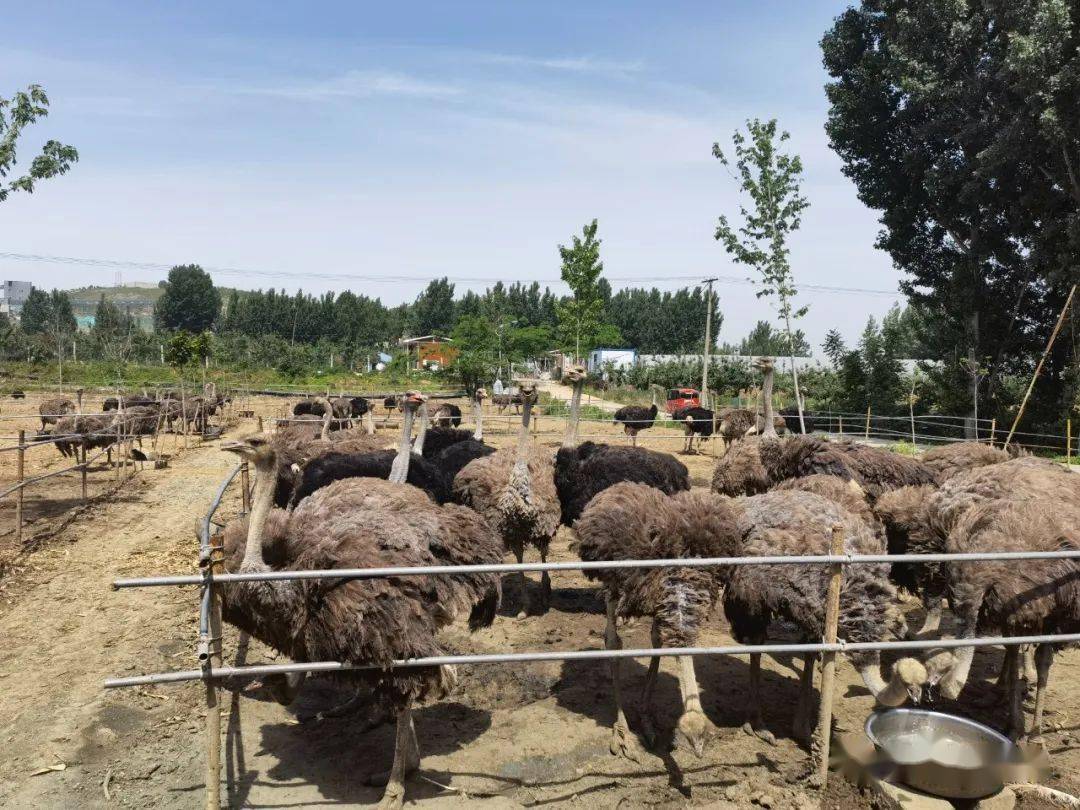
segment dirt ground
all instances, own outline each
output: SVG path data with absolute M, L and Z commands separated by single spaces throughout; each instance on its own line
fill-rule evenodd
M 210 443 L 178 455 L 167 470 L 144 470 L 117 496 L 93 505 L 0 583 L 0 806 L 18 808 L 121 807 L 192 808 L 204 803 L 204 690 L 198 682 L 108 692 L 101 687 L 105 677 L 194 668 L 198 598 L 194 587 L 112 591 L 108 584 L 116 577 L 195 571 L 197 552 L 194 525 L 236 460 Z M 587 662 L 460 667 L 456 694 L 415 714 L 423 765 L 407 786 L 407 800 L 423 806 L 542 806 L 625 807 L 701 805 L 714 807 L 869 808 L 869 800 L 834 775 L 824 796 L 807 787 L 810 754 L 790 738 L 790 721 L 797 693 L 795 661 L 766 659 L 763 683 L 765 725 L 778 737 L 774 746 L 742 731 L 748 699 L 747 659 L 720 656 L 696 661 L 705 711 L 717 728 L 702 760 L 683 750 L 669 750 L 679 700 L 673 662 L 665 658 L 656 693 L 658 742 L 639 764 L 615 758 L 607 750 L 614 714 L 607 663 Z M 330 720 L 307 719 L 349 695 L 314 678 L 291 708 L 280 707 L 255 683 L 233 683 L 225 693 L 223 793 L 231 806 L 304 807 L 375 803 L 381 794 L 366 781 L 391 765 L 393 726 L 362 730 L 365 714 Z M 444 640 L 448 651 L 481 652 L 601 648 L 604 608 L 595 586 L 575 572 L 553 576 L 553 605 L 546 614 L 516 620 L 516 605 L 506 605 L 493 627 L 471 634 L 451 627 Z M 1050 679 L 1048 746 L 1054 769 L 1050 785 L 1074 794 L 1080 792 L 1080 654 L 1060 653 Z M 1005 721 L 1003 708 L 977 706 L 1000 663 L 1001 650 L 981 652 L 961 705 L 942 706 L 999 726 Z M 839 729 L 858 730 L 873 704 L 852 667 L 841 661 L 836 717 Z M 227 627 L 224 644 L 227 662 L 252 664 L 275 660 L 261 645 L 239 651 L 236 632 Z M 638 725 L 633 699 L 644 680 L 646 661 L 624 663 L 631 727 Z M 696 486 L 707 486 L 714 459 L 701 455 L 684 457 Z M 701 636 L 703 646 L 731 642 L 720 610 Z M 562 436 L 562 420 L 541 417 L 538 441 L 554 445 Z M 625 646 L 648 646 L 648 626 L 642 623 L 622 629 Z M 266 416 L 281 415 L 282 402 L 263 400 L 236 407 Z M 682 446 L 679 432 L 659 427 L 650 431 L 672 452 Z M 571 531 L 562 529 L 556 541 L 554 560 L 570 560 Z M 510 433 L 490 418 L 484 432 L 495 445 L 509 440 Z M 581 432 L 621 440 L 615 426 L 594 424 Z M 222 509 L 225 516 L 239 508 L 235 488 Z M 251 432 L 255 423 L 248 418 L 235 433 Z M 393 441 L 392 425 L 380 433 Z

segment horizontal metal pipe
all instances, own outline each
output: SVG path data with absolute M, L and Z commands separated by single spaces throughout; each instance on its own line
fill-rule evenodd
M 580 571 L 644 568 L 692 568 L 753 565 L 832 564 L 873 564 L 949 562 L 1004 561 L 1080 558 L 1080 550 L 1047 552 L 987 552 L 964 554 L 916 554 L 764 556 L 635 560 L 589 561 L 545 563 L 511 563 L 451 566 L 295 570 L 219 574 L 214 577 L 216 583 L 323 579 L 366 579 L 405 576 L 449 575 L 550 571 Z M 203 577 L 196 575 L 169 576 L 119 579 L 113 582 L 113 589 L 141 587 L 176 586 L 200 584 Z
M 428 666 L 594 660 L 631 658 L 766 654 L 797 654 L 813 652 L 837 652 L 933 649 L 1050 643 L 1070 643 L 1080 641 L 1080 634 L 1062 634 L 983 638 L 849 643 L 841 641 L 836 643 L 737 645 L 685 648 L 656 648 L 605 650 L 558 651 L 437 656 L 393 661 L 389 668 L 406 668 Z M 184 681 L 305 672 L 335 672 L 387 668 L 377 665 L 356 665 L 329 661 L 216 668 L 211 671 L 190 670 L 111 679 L 104 682 L 107 689 Z

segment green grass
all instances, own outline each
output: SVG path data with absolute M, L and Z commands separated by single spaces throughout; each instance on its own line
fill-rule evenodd
M 897 442 L 892 445 L 893 451 L 901 455 L 915 456 L 918 455 L 918 450 L 914 445 L 909 442 Z
M 552 398 L 548 393 L 541 392 L 540 406 L 544 415 L 565 417 L 569 415 L 569 405 L 564 401 Z M 611 421 L 613 417 L 611 413 L 597 406 L 589 405 L 582 405 L 580 409 L 580 419 Z

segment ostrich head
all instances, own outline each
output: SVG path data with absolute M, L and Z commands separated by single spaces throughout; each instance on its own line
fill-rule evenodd
M 587 375 L 586 368 L 581 364 L 573 364 L 564 370 L 562 383 L 573 385 L 586 379 Z
M 754 362 L 754 366 L 763 373 L 763 374 L 774 369 L 774 361 L 772 357 L 765 356 L 757 358 Z
M 473 400 L 479 403 L 489 398 L 488 393 L 484 387 L 480 387 L 476 389 L 473 395 Z
M 523 404 L 536 404 L 538 397 L 538 392 L 536 382 L 531 380 L 518 380 L 518 388 Z
M 221 442 L 220 450 L 236 454 L 253 466 L 258 470 L 272 470 L 276 462 L 276 455 L 266 434 L 255 434 L 243 439 Z

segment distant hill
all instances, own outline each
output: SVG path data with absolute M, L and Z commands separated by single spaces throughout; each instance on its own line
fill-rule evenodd
M 76 317 L 94 315 L 98 302 L 103 294 L 108 301 L 115 303 L 123 311 L 130 311 L 143 329 L 151 329 L 153 325 L 153 307 L 164 290 L 156 284 L 145 284 L 134 286 L 92 286 L 67 290 Z M 231 292 L 231 288 L 218 288 L 224 300 Z

